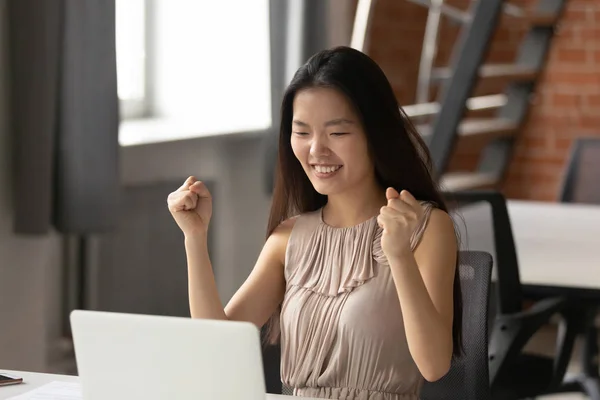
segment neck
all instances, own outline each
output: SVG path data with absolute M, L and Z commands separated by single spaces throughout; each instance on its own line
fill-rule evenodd
M 347 191 L 343 193 L 328 196 L 327 204 L 323 207 L 323 219 L 329 225 L 336 227 L 350 227 L 361 223 L 378 214 L 381 207 L 386 204 L 385 190 L 380 187 L 374 181 L 369 186 Z

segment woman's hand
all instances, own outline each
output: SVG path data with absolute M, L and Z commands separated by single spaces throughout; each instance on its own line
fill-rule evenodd
M 167 200 L 168 208 L 176 222 L 186 237 L 207 233 L 210 220 L 212 213 L 212 199 L 210 193 L 204 184 L 191 175 L 180 188 L 170 194 Z
M 423 208 L 420 204 L 408 191 L 404 190 L 399 194 L 394 188 L 389 188 L 385 191 L 388 202 L 387 206 L 382 207 L 379 215 L 377 219 L 378 223 L 383 230 L 381 241 L 382 250 L 390 262 L 395 259 L 398 259 L 412 252 L 410 240 L 424 213 Z

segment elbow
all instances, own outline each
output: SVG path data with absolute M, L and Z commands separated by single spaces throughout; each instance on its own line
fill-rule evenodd
M 425 368 L 421 369 L 421 373 L 424 379 L 429 382 L 434 382 L 439 380 L 445 376 L 449 372 L 451 364 L 451 360 L 450 359 L 446 360 L 440 360 L 436 363 Z

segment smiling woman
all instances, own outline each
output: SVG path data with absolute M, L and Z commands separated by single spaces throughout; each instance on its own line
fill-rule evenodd
M 332 88 L 322 87 L 315 87 L 300 91 L 294 99 L 291 144 L 294 154 L 300 163 L 316 191 L 325 195 L 334 195 L 349 188 L 354 191 L 366 190 L 375 193 L 379 192 L 374 179 L 365 180 L 374 174 L 372 155 L 365 151 L 367 144 L 366 134 L 358 117 L 351 104 L 341 92 Z M 377 210 L 366 209 L 362 211 L 372 216 Z M 361 187 L 362 182 L 372 182 L 371 187 Z
M 169 208 L 185 235 L 190 285 L 190 305 L 193 317 L 250 321 L 261 327 L 267 323 L 269 342 L 281 342 L 281 378 L 299 396 L 336 399 L 417 400 L 424 380 L 436 381 L 448 372 L 452 357 L 461 353 L 461 303 L 459 278 L 456 272 L 458 246 L 454 226 L 430 172 L 429 152 L 406 116 L 400 111 L 390 84 L 378 65 L 363 53 L 343 46 L 317 53 L 298 70 L 285 93 L 282 105 L 278 162 L 266 243 L 248 279 L 223 309 L 219 301 L 206 247 L 206 233 L 212 210 L 212 199 L 205 186 L 192 177 L 169 197 Z

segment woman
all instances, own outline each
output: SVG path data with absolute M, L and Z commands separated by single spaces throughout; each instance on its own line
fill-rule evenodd
M 427 149 L 407 117 L 400 111 L 390 84 L 376 63 L 361 52 L 345 47 L 319 52 L 297 71 L 283 98 L 277 174 L 266 242 L 252 273 L 224 309 L 220 303 L 207 250 L 207 231 L 211 213 L 211 197 L 205 186 L 192 176 L 168 200 L 170 211 L 184 233 L 188 262 L 191 317 L 249 321 L 260 327 L 269 322 L 271 340 L 280 339 L 282 355 L 282 383 L 294 388 L 295 395 L 336 399 L 417 400 L 423 380 L 434 381 L 447 374 L 453 355 L 460 353 L 460 290 L 457 272 L 457 243 L 454 226 L 431 176 Z

